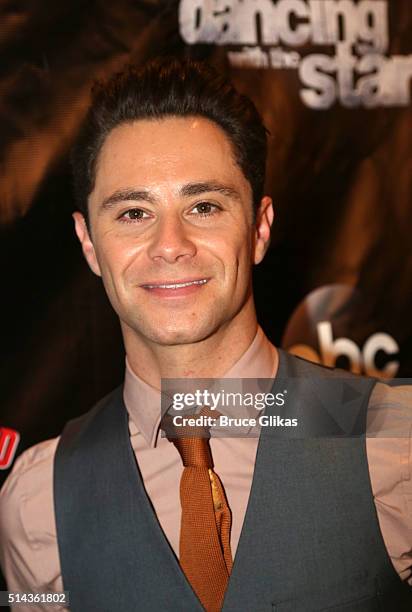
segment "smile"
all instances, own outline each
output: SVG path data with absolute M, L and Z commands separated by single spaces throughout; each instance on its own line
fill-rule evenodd
M 178 289 L 186 287 L 193 285 L 202 285 L 208 282 L 209 279 L 200 279 L 198 280 L 188 281 L 172 283 L 147 284 L 141 286 L 148 289 Z

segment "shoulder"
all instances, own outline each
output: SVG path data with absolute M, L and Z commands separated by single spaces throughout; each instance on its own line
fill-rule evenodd
M 9 589 L 22 590 L 29 590 L 53 585 L 58 575 L 56 557 L 57 553 L 53 493 L 53 460 L 59 438 L 57 437 L 40 443 L 24 451 L 16 460 L 12 470 L 0 491 L 0 561 Z
M 289 354 L 283 351 L 282 355 L 285 366 L 283 370 L 292 384 L 298 385 L 302 393 L 312 393 L 335 411 L 345 405 L 345 410 L 363 409 L 367 407 L 370 396 L 377 382 L 375 378 L 354 374 L 346 370 L 312 362 L 294 354 Z
M 66 459 L 76 456 L 81 456 L 83 461 L 87 461 L 90 452 L 93 452 L 94 444 L 98 441 L 104 444 L 110 440 L 113 434 L 113 426 L 118 420 L 117 416 L 122 407 L 124 408 L 124 415 L 127 419 L 127 411 L 124 405 L 123 394 L 123 384 L 113 390 L 101 399 L 85 413 L 67 422 L 62 432 L 59 440 L 57 446 L 54 463 L 57 475 L 63 466 L 67 467 Z
M 122 394 L 122 386 L 119 386 L 97 402 L 86 412 L 78 417 L 72 419 L 67 422 L 60 436 L 43 441 L 29 448 L 16 458 L 12 469 L 0 491 L 0 509 L 4 510 L 8 506 L 24 499 L 37 498 L 41 491 L 52 489 L 54 460 L 57 448 L 65 432 L 77 431 L 87 427 L 99 413 L 103 412 L 106 407 L 114 400 L 118 401 Z
M 412 385 L 393 386 L 378 381 L 371 394 L 368 409 L 367 434 L 367 442 L 368 458 L 374 482 L 376 491 L 388 491 L 397 487 L 409 492 L 407 496 L 412 509 L 412 482 L 411 478 L 412 462 Z
M 407 408 L 412 409 L 412 384 L 400 384 L 395 385 L 380 381 L 376 385 L 372 396 L 371 397 L 371 403 L 375 405 L 397 406 L 399 408 Z
M 28 537 L 33 536 L 33 528 L 44 514 L 43 509 L 52 504 L 53 466 L 54 457 L 59 438 L 57 437 L 39 443 L 23 452 L 16 460 L 13 467 L 0 492 L 0 531 L 4 537 L 12 537 L 16 531 L 23 533 Z
M 367 456 L 372 489 L 380 525 L 387 549 L 400 576 L 412 585 L 412 385 L 393 386 L 378 381 L 371 395 L 368 410 L 368 428 L 366 440 Z
M 401 385 L 395 386 L 382 382 L 377 382 L 371 394 L 368 409 L 368 425 L 367 432 L 370 437 L 391 438 L 395 440 L 398 438 L 410 438 L 412 430 L 412 385 Z
M 286 362 L 287 371 L 293 376 L 301 377 L 332 378 L 359 381 L 365 381 L 373 383 L 374 379 L 364 376 L 360 376 L 343 369 L 329 366 L 311 361 L 293 353 L 289 353 L 285 350 L 281 350 L 283 360 Z

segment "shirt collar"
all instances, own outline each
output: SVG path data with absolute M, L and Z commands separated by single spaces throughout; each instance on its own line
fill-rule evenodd
M 126 356 L 125 361 L 126 365 L 123 395 L 126 408 L 129 414 L 129 425 L 131 434 L 140 432 L 149 446 L 155 447 L 158 435 L 161 415 L 159 390 L 148 384 L 133 372 Z M 270 343 L 259 325 L 257 332 L 251 344 L 233 366 L 224 374 L 221 378 L 272 378 L 276 375 L 277 357 L 276 348 Z

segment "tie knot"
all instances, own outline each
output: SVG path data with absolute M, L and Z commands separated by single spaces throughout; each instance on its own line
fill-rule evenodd
M 209 439 L 206 437 L 176 437 L 169 440 L 173 442 L 180 454 L 184 467 L 188 467 L 213 468 L 213 462 L 209 444 Z
M 173 425 L 173 420 L 170 415 L 166 414 L 162 418 L 162 423 L 166 436 L 170 442 L 173 442 L 181 457 L 184 467 L 196 467 L 209 468 L 213 469 L 213 461 L 209 444 L 210 432 L 209 428 L 203 424 L 188 425 L 177 427 Z M 187 416 L 186 419 L 192 419 L 215 416 L 207 407 L 202 407 L 200 413 Z

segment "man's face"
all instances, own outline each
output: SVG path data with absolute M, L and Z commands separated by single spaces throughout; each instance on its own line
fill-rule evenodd
M 252 303 L 251 288 L 251 267 L 262 259 L 268 243 L 271 218 L 271 198 L 263 198 L 256 225 L 252 224 L 252 194 L 250 185 L 234 160 L 231 145 L 226 135 L 218 126 L 204 118 L 190 117 L 186 118 L 168 118 L 157 121 L 141 120 L 116 127 L 107 137 L 98 157 L 95 187 L 89 198 L 91 237 L 80 213 L 75 213 L 76 229 L 89 265 L 96 274 L 101 275 L 109 298 L 121 321 L 123 330 L 155 343 L 166 345 L 193 343 L 205 339 L 230 322 Z

